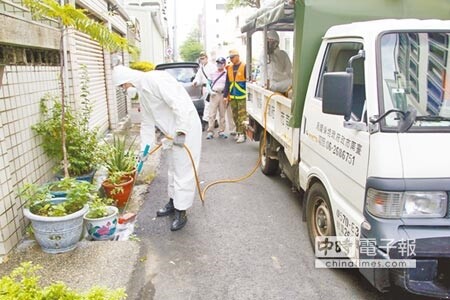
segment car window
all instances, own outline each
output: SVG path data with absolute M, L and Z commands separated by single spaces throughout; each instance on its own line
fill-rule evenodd
M 193 81 L 194 77 L 195 77 L 196 71 L 194 68 L 171 68 L 165 70 L 170 74 L 178 81 L 184 83 L 188 83 L 192 81 Z

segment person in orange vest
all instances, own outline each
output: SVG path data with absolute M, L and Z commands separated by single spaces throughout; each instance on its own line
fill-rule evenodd
M 236 143 L 244 143 L 246 139 L 244 131 L 245 130 L 243 122 L 247 119 L 246 106 L 246 68 L 245 63 L 240 61 L 239 51 L 233 49 L 229 51 L 229 57 L 232 64 L 227 67 L 227 76 L 223 96 L 224 94 L 224 100 L 227 106 L 230 104 L 233 115 L 234 122 L 236 127 Z

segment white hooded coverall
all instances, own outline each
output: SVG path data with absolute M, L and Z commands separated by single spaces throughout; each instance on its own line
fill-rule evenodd
M 142 144 L 154 145 L 155 141 L 154 127 L 150 128 L 152 121 L 166 136 L 175 137 L 177 132 L 185 133 L 185 145 L 190 149 L 197 171 L 200 159 L 202 127 L 197 111 L 190 97 L 182 85 L 166 72 L 156 70 L 148 72 L 142 72 L 122 66 L 116 66 L 113 71 L 113 81 L 116 86 L 125 83 L 131 83 L 138 90 L 143 124 L 141 131 Z M 173 145 L 168 154 L 169 165 L 168 170 L 168 196 L 174 200 L 174 207 L 179 210 L 185 210 L 192 206 L 196 190 L 196 182 L 193 167 L 186 150 L 182 147 Z
M 269 80 L 269 84 L 268 89 L 277 92 L 285 93 L 291 87 L 292 83 L 292 64 L 290 59 L 288 55 L 285 51 L 280 49 L 278 45 L 272 52 L 268 54 L 268 57 L 264 57 L 264 54 L 262 53 L 260 58 L 261 70 L 265 70 L 262 64 L 267 64 L 267 79 Z M 278 35 L 275 31 L 269 31 L 267 34 L 267 38 L 271 38 L 279 43 L 280 39 Z

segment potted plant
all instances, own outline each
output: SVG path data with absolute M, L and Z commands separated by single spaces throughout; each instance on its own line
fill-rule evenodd
M 81 92 L 82 108 L 79 112 L 69 107 L 65 107 L 63 126 L 65 133 L 66 151 L 68 163 L 68 171 L 70 175 L 80 180 L 86 180 L 92 183 L 98 160 L 98 130 L 95 128 L 91 129 L 89 125 L 90 114 L 92 109 L 88 99 L 88 92 Z M 47 94 L 41 98 L 40 108 L 41 120 L 36 124 L 32 126 L 32 130 L 43 140 L 41 144 L 45 153 L 57 163 L 55 170 L 58 177 L 63 178 L 61 163 L 64 159 L 63 139 L 61 125 L 62 112 L 63 108 L 59 97 L 55 95 Z M 88 79 L 86 74 L 82 79 L 81 87 L 82 91 L 87 90 Z
M 87 212 L 83 216 L 85 223 L 86 229 L 90 237 L 95 240 L 109 240 L 113 238 L 115 233 L 118 220 L 118 207 L 112 206 L 113 200 L 109 198 L 102 198 L 97 195 L 96 194 L 89 203 L 89 208 Z
M 101 148 L 101 153 L 100 158 L 101 162 L 106 168 L 108 172 L 108 175 L 115 173 L 121 172 L 125 175 L 130 175 L 135 178 L 136 166 L 136 157 L 133 149 L 136 138 L 127 146 L 127 140 L 125 137 L 121 137 L 117 135 L 114 135 L 111 143 L 106 142 Z
M 103 189 L 105 192 L 106 196 L 112 198 L 117 201 L 116 204 L 119 207 L 124 207 L 128 200 L 132 190 L 136 173 L 136 163 L 137 163 L 133 148 L 136 138 L 127 146 L 127 138 L 114 135 L 112 140 L 110 143 L 106 142 L 102 147 L 101 156 L 100 155 L 101 162 L 106 168 L 108 173 L 106 178 L 102 184 Z
M 124 172 L 119 171 L 115 172 L 109 173 L 107 178 L 102 182 L 102 187 L 107 197 L 114 199 L 116 202 L 117 207 L 121 208 L 125 207 L 125 206 L 128 201 L 131 194 L 134 183 L 134 179 L 131 175 Z
M 73 178 L 64 178 L 67 189 L 67 196 L 63 198 L 52 197 L 49 189 L 49 185 L 39 185 L 31 183 L 25 184 L 19 191 L 19 196 L 26 201 L 24 211 L 24 216 L 30 220 L 35 238 L 38 243 L 44 252 L 51 253 L 60 253 L 69 251 L 74 249 L 82 234 L 83 228 L 83 215 L 87 212 L 88 208 L 87 204 L 95 191 L 93 185 L 85 181 L 78 181 Z
M 77 178 L 69 177 L 65 178 L 62 178 L 59 180 L 52 181 L 48 183 L 44 184 L 44 186 L 48 187 L 48 189 L 53 198 L 67 198 L 67 195 L 70 190 L 73 190 L 75 184 L 78 184 L 77 180 L 78 181 L 88 181 L 86 180 L 81 180 Z

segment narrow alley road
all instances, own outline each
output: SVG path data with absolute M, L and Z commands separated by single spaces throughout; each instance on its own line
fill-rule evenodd
M 301 221 L 302 211 L 298 193 L 292 192 L 288 180 L 280 177 L 272 178 L 264 176 L 259 170 L 251 178 L 236 184 L 222 184 L 214 186 L 207 191 L 205 205 L 201 204 L 198 196 L 188 214 L 188 224 L 178 232 L 170 232 L 171 217 L 155 218 L 156 210 L 168 201 L 166 189 L 167 178 L 165 157 L 163 153 L 158 175 L 149 188 L 149 193 L 139 213 L 136 233 L 141 242 L 141 268 L 136 269 L 134 295 L 130 294 L 130 299 L 174 299 L 178 300 L 187 299 L 328 299 L 383 299 L 356 270 L 318 269 L 314 268 L 314 254 L 308 239 L 306 224 Z M 251 170 L 257 159 L 258 143 L 248 141 L 243 144 L 236 144 L 233 140 L 212 139 L 203 141 L 203 149 L 200 167 L 200 176 L 203 186 L 218 179 L 239 177 Z

